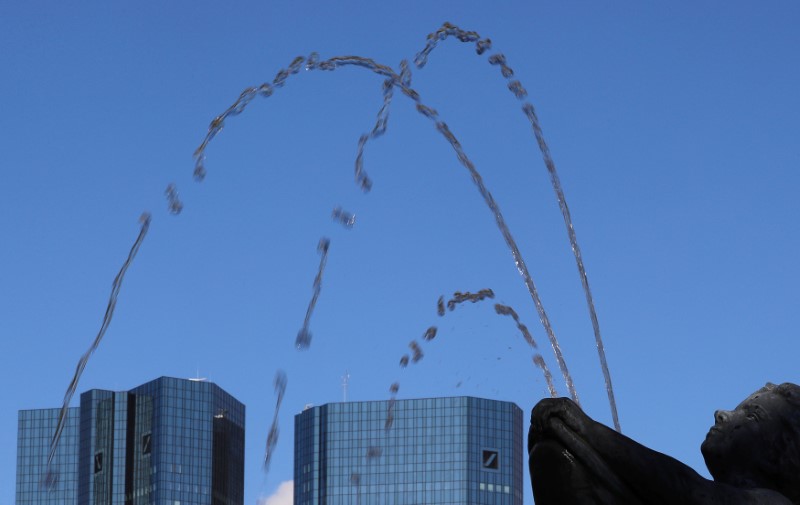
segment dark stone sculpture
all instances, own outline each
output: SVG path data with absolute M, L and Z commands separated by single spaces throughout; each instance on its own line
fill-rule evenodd
M 778 386 L 769 384 L 752 394 L 732 411 L 716 411 L 714 423 L 701 447 L 706 464 L 714 480 L 707 480 L 692 469 L 671 457 L 652 450 L 591 419 L 571 400 L 565 398 L 541 400 L 533 409 L 528 440 L 529 468 L 536 505 L 675 505 L 738 504 L 800 505 L 800 385 L 785 383 Z

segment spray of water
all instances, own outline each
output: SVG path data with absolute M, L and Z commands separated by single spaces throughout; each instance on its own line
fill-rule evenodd
M 551 182 L 557 197 L 569 238 L 587 303 L 594 334 L 596 346 L 603 374 L 615 429 L 621 432 L 614 392 L 598 320 L 588 279 L 571 217 L 555 166 L 550 155 L 549 149 L 542 135 L 541 129 L 534 108 L 529 102 L 523 106 L 523 110 L 530 121 L 549 173 L 551 177 Z
M 362 135 L 359 139 L 355 164 L 355 179 L 358 186 L 365 192 L 370 192 L 372 183 L 363 168 L 363 158 L 366 145 L 369 139 L 374 139 L 384 134 L 388 125 L 389 110 L 393 96 L 394 87 L 391 79 L 386 79 L 383 84 L 383 103 L 377 115 L 376 122 L 371 131 L 367 134 Z
M 314 68 L 330 70 L 343 66 L 356 66 L 365 68 L 389 79 L 393 86 L 399 87 L 404 94 L 415 102 L 418 112 L 435 122 L 436 128 L 452 146 L 460 163 L 468 170 L 473 181 L 493 215 L 534 303 L 541 322 L 550 342 L 573 401 L 580 403 L 559 344 L 534 283 L 515 241 L 506 224 L 498 205 L 486 187 L 479 172 L 466 154 L 455 136 L 444 122 L 439 120 L 438 112 L 422 103 L 418 92 L 403 83 L 405 81 L 389 67 L 376 63 L 373 59 L 356 56 L 338 56 L 318 63 Z M 221 129 L 225 119 L 234 113 L 240 113 L 255 95 L 254 88 L 246 88 L 240 96 L 226 111 L 211 122 L 208 133 L 195 152 L 195 176 L 199 173 L 205 174 L 206 170 L 204 165 L 205 151 L 209 143 Z M 480 54 L 492 45 L 489 39 L 476 41 L 477 50 Z M 285 80 L 285 72 L 281 71 L 276 78 L 282 85 Z M 297 335 L 301 343 L 305 341 L 306 335 Z M 410 83 L 410 70 L 405 80 Z M 357 179 L 360 172 L 357 162 Z
M 360 505 L 361 499 L 361 476 L 359 473 L 353 472 L 350 478 L 350 482 L 352 486 L 356 487 L 356 492 L 357 496 L 356 505 Z
M 111 322 L 124 277 L 128 269 L 135 257 L 146 235 L 150 225 L 151 217 L 149 213 L 144 213 L 140 218 L 141 229 L 125 261 L 116 276 L 112 284 L 112 290 L 101 326 L 94 340 L 88 349 L 79 360 L 72 380 L 67 388 L 59 415 L 55 432 L 51 440 L 47 463 L 47 467 L 49 468 L 55 454 L 62 433 L 65 426 L 69 404 L 77 388 L 78 383 L 90 357 L 98 347 Z
M 497 314 L 511 316 L 527 344 L 538 350 L 538 346 L 526 325 L 521 322 L 518 314 L 512 307 L 498 303 L 493 306 Z M 456 304 L 468 301 L 476 303 L 487 298 L 493 299 L 495 295 L 492 289 L 482 289 L 475 293 L 456 291 L 447 305 L 452 312 Z M 557 397 L 557 393 L 552 376 L 541 354 L 537 352 L 533 357 L 533 364 L 542 371 L 551 397 Z M 407 353 L 401 357 L 400 364 L 401 368 L 407 367 L 410 362 L 417 363 L 423 356 L 422 349 L 416 341 L 412 341 L 409 345 L 412 351 L 412 358 Z M 387 408 L 387 418 L 386 429 L 390 428 L 393 422 L 394 399 L 400 385 L 396 382 L 389 388 L 392 395 Z M 434 339 L 438 331 L 436 326 L 430 326 L 423 335 L 423 340 L 427 342 Z M 437 301 L 437 313 L 442 317 L 445 313 L 444 297 L 440 296 Z M 456 387 L 461 386 L 460 381 Z
M 366 458 L 369 463 L 379 458 L 382 454 L 382 449 L 377 446 L 369 446 L 367 449 Z
M 538 346 L 531 334 L 526 325 L 522 324 L 517 313 L 512 307 L 500 304 L 495 304 L 495 310 L 498 315 L 507 315 L 511 316 L 527 343 L 534 348 L 538 348 Z
M 284 371 L 277 370 L 274 380 L 274 388 L 276 396 L 276 406 L 272 422 L 268 434 L 266 445 L 265 454 L 263 462 L 263 471 L 267 474 L 273 453 L 277 445 L 279 434 L 278 416 L 287 385 L 288 379 Z
M 558 394 L 553 382 L 552 375 L 549 370 L 541 354 L 537 354 L 533 356 L 533 362 L 537 367 L 541 369 L 544 375 L 547 386 L 549 391 L 552 398 L 557 398 Z
M 512 307 L 500 304 L 495 304 L 495 310 L 497 314 L 510 316 L 515 322 L 523 337 L 528 344 L 535 349 L 538 349 L 538 345 L 533 338 L 526 325 L 521 322 L 517 313 Z M 533 356 L 533 362 L 543 373 L 550 395 L 554 398 L 558 396 L 557 391 L 553 382 L 552 376 L 541 354 L 537 353 Z
M 436 337 L 437 333 L 437 327 L 433 326 L 432 326 L 428 328 L 423 336 L 423 340 L 427 341 L 431 341 L 432 340 Z
M 494 299 L 494 292 L 490 289 L 482 289 L 475 293 L 455 291 L 453 297 L 447 303 L 447 307 L 449 311 L 453 311 L 457 305 L 468 301 L 474 303 L 481 301 L 487 298 Z
M 472 179 L 493 215 L 504 239 L 511 252 L 518 270 L 527 288 L 536 308 L 541 323 L 547 335 L 550 342 L 571 397 L 576 403 L 580 404 L 576 390 L 558 341 L 543 305 L 537 289 L 516 243 L 495 200 L 484 184 L 481 176 L 471 161 L 464 152 L 460 144 L 444 122 L 436 121 L 436 127 L 452 146 L 461 164 L 470 172 Z
M 581 252 L 559 176 L 543 134 L 539 121 L 532 104 L 526 102 L 522 108 L 531 125 L 551 181 L 566 228 L 571 248 L 573 252 L 587 304 L 593 329 L 596 346 L 604 378 L 615 429 L 621 431 L 610 373 L 608 367 L 597 315 Z M 418 68 L 422 68 L 427 62 L 429 55 L 440 41 L 452 36 L 463 42 L 477 42 L 476 52 L 479 56 L 491 47 L 491 41 L 487 39 L 481 40 L 476 32 L 463 30 L 449 23 L 444 23 L 440 29 L 428 36 L 426 45 L 416 56 L 415 63 Z M 508 80 L 507 86 L 514 96 L 521 100 L 527 97 L 527 92 L 519 80 L 512 80 L 514 72 L 507 64 L 506 57 L 501 53 L 490 55 L 487 61 L 492 65 L 499 66 L 503 77 Z
M 346 228 L 350 229 L 354 226 L 356 217 L 355 218 L 355 214 L 353 214 L 344 210 L 339 206 L 336 206 L 332 212 L 332 219 L 338 222 Z
M 444 297 L 440 296 L 437 301 L 437 313 L 440 317 L 445 315 L 445 308 Z
M 390 430 L 393 425 L 394 419 L 394 408 L 396 401 L 396 397 L 399 390 L 399 382 L 395 382 L 389 387 L 391 395 L 387 405 L 387 416 L 384 427 L 386 431 Z
M 318 271 L 313 284 L 313 294 L 308 306 L 302 327 L 297 334 L 295 345 L 299 351 L 309 348 L 312 336 L 309 330 L 310 319 L 313 312 L 321 291 L 321 283 L 322 277 L 326 263 L 330 240 L 326 238 L 321 238 L 318 244 L 318 251 L 321 255 Z
M 321 62 L 315 53 L 306 60 L 302 57 L 295 58 L 287 70 L 280 70 L 272 83 L 276 87 L 282 87 L 289 75 L 297 73 L 305 60 L 307 69 L 333 70 L 345 66 L 362 67 L 386 78 L 385 89 L 390 85 L 400 89 L 403 94 L 414 101 L 417 111 L 435 123 L 436 128 L 453 148 L 459 161 L 468 171 L 479 192 L 492 213 L 535 305 L 541 323 L 547 335 L 570 394 L 574 401 L 578 402 L 578 397 L 559 344 L 532 278 L 513 237 L 495 200 L 484 184 L 481 176 L 446 123 L 440 119 L 436 110 L 422 103 L 419 93 L 410 87 L 411 75 L 407 63 L 401 63 L 402 75 L 398 75 L 394 70 L 371 59 L 358 56 L 337 56 Z M 195 152 L 195 177 L 201 180 L 205 175 L 205 150 L 209 143 L 222 129 L 225 119 L 242 112 L 249 102 L 259 94 L 265 97 L 272 96 L 274 87 L 266 83 L 256 88 L 247 88 L 227 110 L 211 122 L 206 136 Z M 559 205 L 565 217 L 573 248 L 592 313 L 594 312 L 588 285 L 566 205 L 554 165 L 544 142 L 532 105 L 525 103 L 522 109 L 531 122 L 559 199 Z M 439 41 L 454 36 L 464 42 L 474 42 L 479 56 L 491 48 L 491 39 L 481 39 L 476 32 L 468 32 L 446 23 L 440 30 L 429 36 L 427 46 L 415 57 L 415 64 L 420 68 L 424 66 L 430 53 Z M 615 402 L 595 315 L 593 323 L 615 424 L 618 428 Z M 363 170 L 363 149 L 368 137 L 362 136 L 356 163 L 356 180 L 365 190 L 371 186 Z M 491 63 L 500 67 L 501 74 L 509 80 L 513 75 L 513 70 L 507 65 L 504 55 L 493 55 Z M 384 105 L 379 113 L 378 124 L 384 125 L 372 130 L 383 132 L 388 116 L 388 104 L 390 99 L 385 92 Z M 519 81 L 513 80 L 508 83 L 508 89 L 521 101 L 528 93 Z
M 298 55 L 287 68 L 278 72 L 272 82 L 245 89 L 234 103 L 210 123 L 207 134 L 195 152 L 194 177 L 200 182 L 206 177 L 205 150 L 212 139 L 222 130 L 227 119 L 243 112 L 249 103 L 258 96 L 266 98 L 285 85 L 287 79 L 302 69 L 330 71 L 342 66 L 360 66 L 385 77 L 383 85 L 383 102 L 372 130 L 359 139 L 355 168 L 355 181 L 366 192 L 373 185 L 363 168 L 363 156 L 367 141 L 378 137 L 386 131 L 390 106 L 395 86 L 415 102 L 417 111 L 435 123 L 436 128 L 452 146 L 460 163 L 465 167 L 493 215 L 528 289 L 552 346 L 572 398 L 577 402 L 578 398 L 559 346 L 530 275 L 497 204 L 484 184 L 479 173 L 446 123 L 441 120 L 436 110 L 422 103 L 419 94 L 411 86 L 411 72 L 407 61 L 401 61 L 399 75 L 389 67 L 359 56 L 340 56 L 321 61 L 315 52 L 307 58 Z M 589 307 L 616 427 L 619 428 L 611 383 L 588 281 L 560 182 L 532 105 L 525 102 L 523 111 L 530 121 L 547 166 L 567 228 Z M 146 214 L 142 216 L 142 227 L 129 255 L 112 284 L 112 292 L 101 328 L 92 345 L 82 357 L 66 393 L 48 456 L 48 468 L 52 460 L 64 427 L 67 409 L 89 357 L 96 350 L 110 323 L 124 276 L 135 256 L 149 228 L 150 216 Z M 453 35 L 463 42 L 475 42 L 479 56 L 492 47 L 489 39 L 481 40 L 477 33 L 464 31 L 446 23 L 439 31 L 429 36 L 427 46 L 415 57 L 415 64 L 421 69 L 438 41 Z M 321 254 L 320 266 L 314 282 L 314 293 L 307 310 L 303 325 L 297 336 L 296 345 L 300 350 L 310 346 L 309 322 L 321 289 L 321 282 L 330 240 L 323 238 L 317 247 Z M 264 466 L 266 472 L 279 435 L 277 418 L 286 385 L 286 375 L 279 371 L 275 379 L 277 402 L 275 416 L 267 438 Z M 467 300 L 474 302 L 493 297 L 491 290 L 481 290 L 476 294 L 458 293 L 447 303 L 450 310 Z M 174 184 L 168 184 L 166 191 L 169 213 L 178 214 L 184 209 Z M 509 80 L 514 74 L 501 53 L 489 57 L 490 64 L 499 66 L 503 76 Z M 355 216 L 337 207 L 332 216 L 344 226 L 353 227 Z M 552 378 L 540 354 L 534 355 L 534 364 L 544 371 L 552 395 L 556 395 Z M 519 99 L 524 99 L 528 93 L 518 80 L 508 82 L 508 89 Z M 392 410 L 399 385 L 395 382 L 391 388 L 392 396 L 385 428 L 390 428 L 393 420 Z M 423 355 L 420 346 L 414 340 L 410 345 L 413 363 L 419 362 Z M 422 338 L 428 342 L 436 336 L 436 327 L 430 327 Z M 441 297 L 437 304 L 437 313 L 444 316 L 444 303 Z M 513 309 L 508 308 L 521 330 L 526 327 L 520 324 Z M 409 355 L 401 357 L 401 367 L 409 363 Z M 526 340 L 533 341 L 528 332 L 523 330 Z M 354 473 L 355 485 L 359 485 L 359 476 Z
M 165 194 L 167 198 L 168 202 L 168 209 L 170 213 L 175 215 L 180 214 L 183 209 L 183 204 L 180 199 L 177 192 L 177 188 L 174 183 L 170 183 L 165 190 Z
M 411 359 L 412 363 L 416 363 L 420 361 L 424 356 L 421 348 L 418 343 L 414 340 L 409 343 L 409 348 L 411 349 L 412 353 Z

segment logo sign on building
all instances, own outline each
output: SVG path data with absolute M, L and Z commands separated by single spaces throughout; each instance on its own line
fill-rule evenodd
M 499 470 L 499 454 L 497 450 L 487 449 L 482 450 L 482 468 L 488 470 Z

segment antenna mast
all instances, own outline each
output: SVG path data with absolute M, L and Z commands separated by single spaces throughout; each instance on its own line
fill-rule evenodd
M 350 375 L 348 371 L 347 372 L 346 370 L 345 375 L 341 376 L 342 380 L 343 400 L 346 404 L 347 400 L 348 402 L 347 397 Z

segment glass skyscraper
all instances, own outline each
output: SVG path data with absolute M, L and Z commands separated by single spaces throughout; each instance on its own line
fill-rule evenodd
M 18 413 L 16 505 L 190 505 L 242 505 L 244 490 L 244 443 L 245 409 L 243 404 L 211 382 L 162 377 L 127 391 L 90 390 L 81 395 L 79 407 L 70 408 L 57 451 L 48 470 L 47 463 L 50 441 L 55 431 L 60 409 L 23 410 Z
M 523 433 L 522 410 L 513 403 L 470 397 L 441 398 L 337 403 L 308 408 L 295 416 L 294 505 L 393 505 L 454 504 L 519 505 L 523 504 Z

